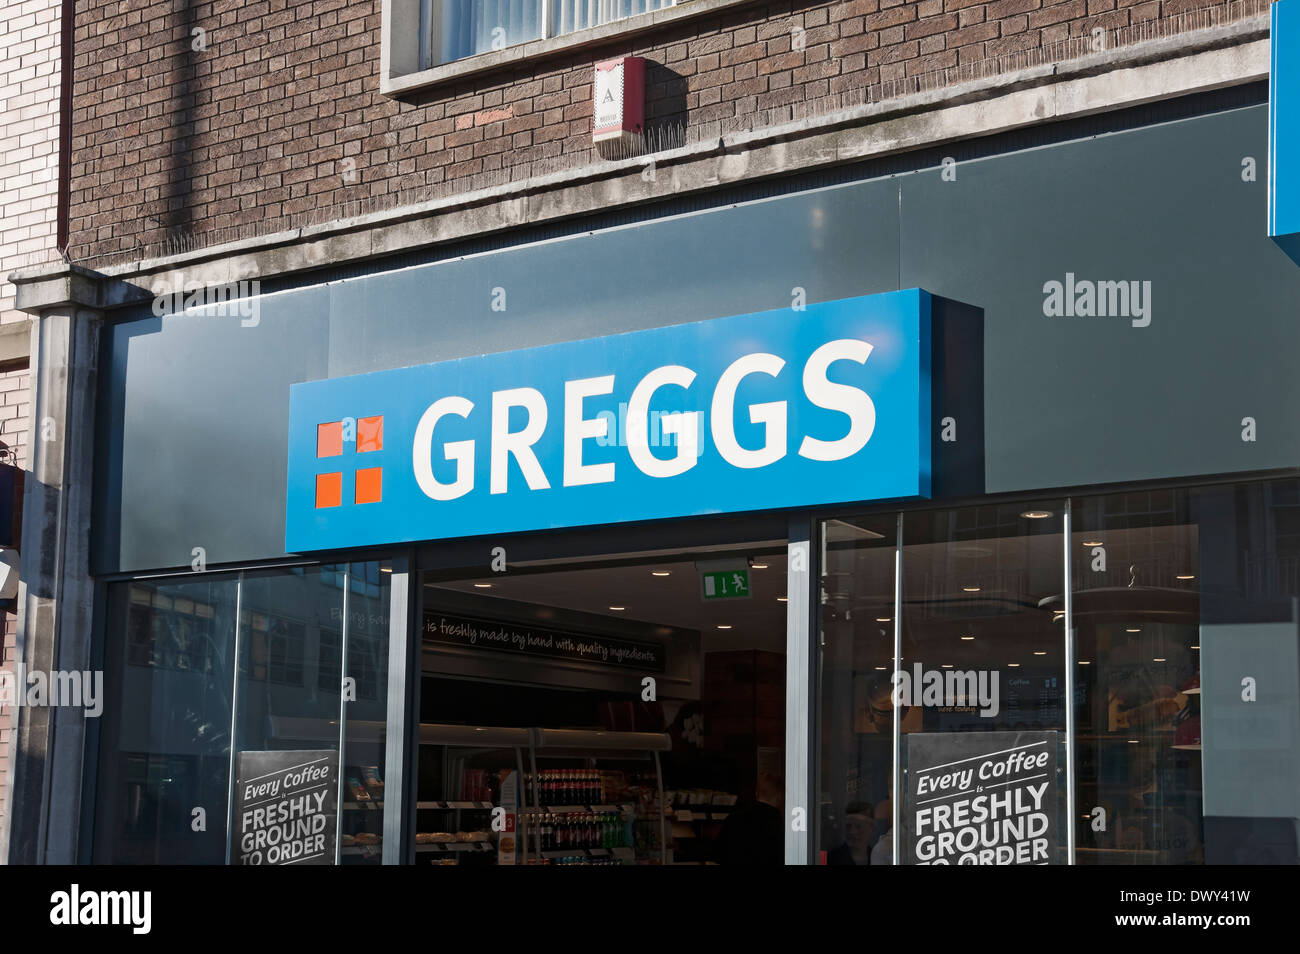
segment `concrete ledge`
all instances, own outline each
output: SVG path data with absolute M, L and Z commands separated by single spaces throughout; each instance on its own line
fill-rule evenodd
M 97 307 L 115 308 L 150 299 L 154 286 L 193 281 L 212 285 L 282 276 L 424 248 L 513 229 L 702 192 L 726 184 L 755 181 L 889 155 L 1266 79 L 1269 65 L 1268 20 L 1263 16 L 1232 24 L 973 81 L 642 156 L 585 167 L 375 213 L 104 269 Z M 20 309 L 27 302 L 48 302 L 70 292 L 35 290 L 44 279 L 66 274 L 67 265 L 15 274 Z M 652 159 L 657 172 L 652 182 L 640 175 Z
M 16 286 L 15 309 L 36 315 L 45 310 L 62 306 L 73 306 L 96 309 L 102 309 L 105 291 L 101 273 L 77 265 L 62 263 L 35 270 L 16 273 L 8 278 Z

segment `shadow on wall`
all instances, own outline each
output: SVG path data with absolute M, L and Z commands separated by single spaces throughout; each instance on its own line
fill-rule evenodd
M 149 139 L 158 143 L 156 156 L 161 161 L 162 185 L 154 204 L 144 204 L 141 213 L 147 224 L 172 234 L 188 231 L 194 220 L 193 144 L 198 87 L 197 71 L 200 62 L 209 57 L 213 39 L 206 27 L 200 27 L 193 0 L 182 0 L 176 11 L 172 42 L 184 44 L 185 48 L 174 72 L 170 73 L 168 111 L 158 120 L 142 119 L 141 130 Z M 232 125 L 239 121 L 240 114 L 234 110 L 225 112 L 226 122 Z M 222 123 L 222 111 L 213 115 L 212 126 L 219 127 Z M 148 159 L 150 150 L 142 150 L 138 159 Z M 221 133 L 214 127 L 211 131 L 214 143 Z M 161 127 L 154 131 L 149 128 L 155 121 Z

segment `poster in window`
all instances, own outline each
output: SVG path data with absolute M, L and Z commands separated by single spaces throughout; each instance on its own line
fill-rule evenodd
M 906 736 L 907 761 L 906 792 L 900 835 L 904 863 L 917 864 L 1012 865 L 1060 863 L 1061 859 L 1058 822 L 1057 731 L 913 733 Z

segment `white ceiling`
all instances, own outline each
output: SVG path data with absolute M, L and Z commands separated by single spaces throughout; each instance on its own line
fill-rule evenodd
M 701 575 L 691 560 L 651 562 L 630 566 L 584 568 L 436 583 L 438 587 L 474 594 L 478 597 L 492 597 L 595 614 L 615 619 L 632 619 L 651 624 L 666 625 L 701 631 L 703 651 L 754 649 L 785 652 L 786 604 L 777 599 L 786 595 L 786 556 L 781 554 L 753 557 L 753 562 L 766 565 L 767 569 L 750 569 L 751 598 L 704 601 L 701 591 Z M 491 583 L 490 589 L 475 587 L 475 583 Z M 667 571 L 669 576 L 654 576 L 652 571 Z M 612 611 L 611 606 L 625 606 L 623 611 Z M 733 627 L 729 630 L 718 630 L 719 624 Z

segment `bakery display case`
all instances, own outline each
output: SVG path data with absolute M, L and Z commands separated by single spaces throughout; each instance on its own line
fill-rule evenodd
M 595 865 L 667 863 L 662 777 L 658 754 L 670 750 L 669 736 L 661 733 L 615 732 L 563 729 L 420 725 L 420 769 L 415 841 L 416 863 L 453 864 L 486 865 L 498 864 Z

